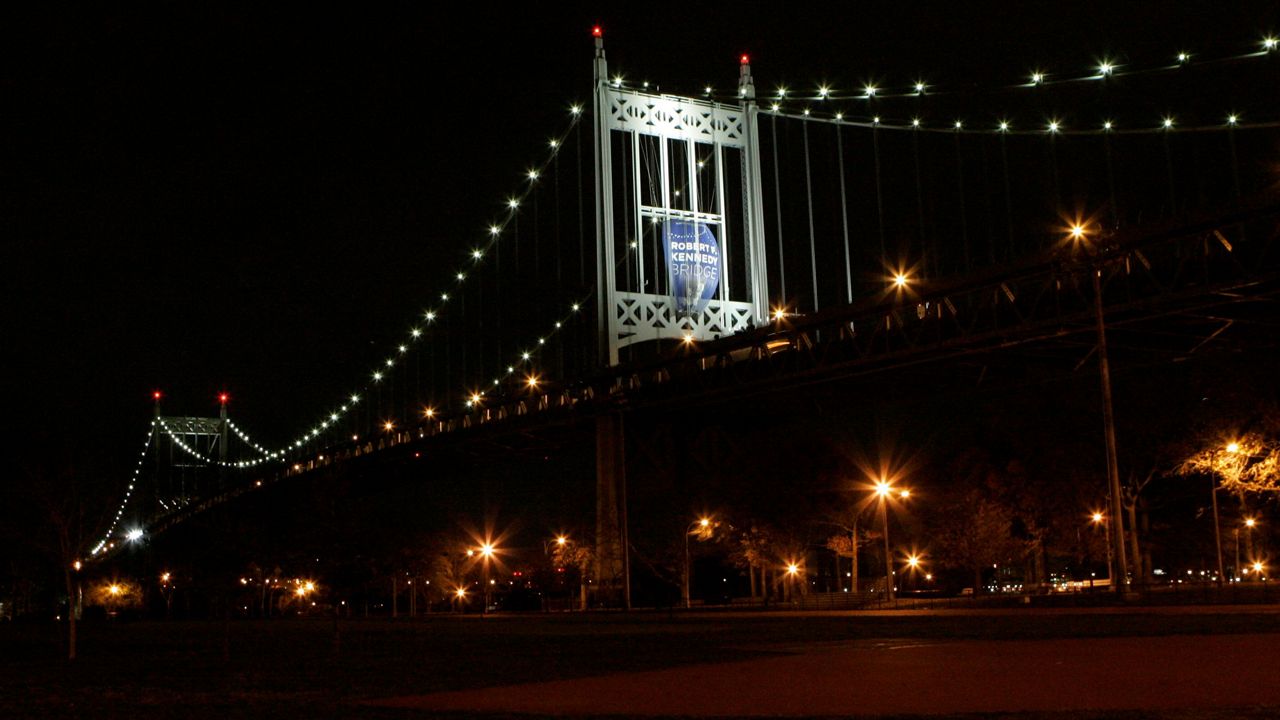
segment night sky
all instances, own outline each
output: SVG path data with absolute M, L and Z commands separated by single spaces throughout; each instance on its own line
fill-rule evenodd
M 447 15 L 420 5 L 381 9 L 238 9 L 180 4 L 124 11 L 56 11 L 4 21 L 12 39 L 1 73 L 6 104 L 3 258 L 6 433 L 22 468 L 55 454 L 89 468 L 99 488 L 123 482 L 145 433 L 152 389 L 164 391 L 169 414 L 214 414 L 216 392 L 231 392 L 233 416 L 269 444 L 283 442 L 353 388 L 397 340 L 488 223 L 529 164 L 543 157 L 546 139 L 565 128 L 569 103 L 590 101 L 591 24 L 603 23 L 610 66 L 674 93 L 734 87 L 739 53 L 750 52 L 758 85 L 857 87 L 868 80 L 904 86 L 918 77 L 948 87 L 988 87 L 1017 82 L 1032 66 L 1085 69 L 1101 56 L 1151 58 L 1186 49 L 1224 54 L 1246 48 L 1280 26 L 1276 4 L 1196 2 L 1159 15 L 1152 3 L 915 3 L 782 7 L 781 3 L 591 6 L 540 3 L 500 12 L 452 4 Z M 11 465 L 3 483 L 19 482 L 23 474 Z

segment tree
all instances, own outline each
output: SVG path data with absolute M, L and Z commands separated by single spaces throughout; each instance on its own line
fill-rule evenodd
M 839 573 L 840 567 L 839 558 L 846 557 L 851 558 L 851 570 L 850 574 L 852 591 L 857 592 L 858 574 L 857 552 L 860 544 L 856 538 L 856 528 L 848 528 L 845 532 L 832 535 L 827 538 L 824 545 L 836 555 L 836 567 L 837 585 L 839 586 Z
M 595 561 L 595 555 L 592 544 L 567 540 L 556 545 L 552 558 L 554 563 L 559 567 L 574 569 L 578 579 L 579 589 L 579 610 L 586 610 L 588 601 L 587 586 L 590 571 Z
M 773 562 L 773 531 L 759 523 L 751 523 L 736 536 L 733 550 L 730 556 L 733 563 L 737 566 L 747 569 L 749 574 L 752 597 L 757 597 L 761 594 L 768 595 L 768 586 L 766 580 L 766 570 Z M 759 572 L 759 583 L 757 584 L 757 568 Z
M 981 592 L 983 569 L 1022 556 L 1026 550 L 1026 545 L 1013 536 L 1014 514 L 1010 509 L 995 500 L 985 497 L 977 490 L 970 490 L 959 502 L 951 505 L 953 510 L 943 515 L 936 533 L 940 559 L 954 566 L 968 569 L 973 572 L 975 594 Z
M 1210 447 L 1202 449 L 1185 459 L 1178 469 L 1181 474 L 1204 474 L 1218 477 L 1220 488 L 1239 494 L 1247 492 L 1280 492 L 1280 443 L 1270 439 L 1258 433 L 1246 433 L 1241 437 L 1225 443 L 1216 442 Z
M 56 563 L 67 594 L 68 624 L 68 659 L 74 661 L 77 656 L 77 621 L 79 575 L 86 557 L 89 539 L 97 536 L 97 530 L 86 522 L 86 508 L 82 468 L 63 463 L 56 466 L 29 466 L 26 470 L 26 480 L 21 484 L 22 492 L 15 497 L 13 519 L 31 527 L 23 531 L 15 524 L 6 523 L 6 534 L 15 533 L 24 545 L 35 550 L 44 560 Z M 54 457 L 66 457 L 57 453 L 50 453 Z

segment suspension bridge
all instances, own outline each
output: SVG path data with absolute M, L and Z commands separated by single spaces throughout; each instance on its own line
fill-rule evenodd
M 989 88 L 937 87 L 919 79 L 896 86 L 792 88 L 759 84 L 748 55 L 739 58 L 737 83 L 728 91 L 709 86 L 671 95 L 610 72 L 600 28 L 596 28 L 592 102 L 569 105 L 560 130 L 493 218 L 478 221 L 475 236 L 459 243 L 458 259 L 379 364 L 297 428 L 288 443 L 268 446 L 231 418 L 225 393 L 217 417 L 166 416 L 160 391 L 138 459 L 91 554 L 97 560 L 203 512 L 328 467 L 401 457 L 473 437 L 523 435 L 558 426 L 590 426 L 595 437 L 597 572 L 621 587 L 627 583 L 625 419 L 632 413 L 697 408 L 713 413 L 718 404 L 958 359 L 1028 352 L 1100 370 L 1113 516 L 1121 517 L 1107 362 L 1116 354 L 1160 351 L 1188 354 L 1235 327 L 1275 317 L 1280 281 L 1280 108 L 1239 109 L 1191 92 L 1159 98 L 1174 110 L 1152 112 L 1149 88 L 1224 66 L 1256 65 L 1268 96 L 1280 51 L 1274 38 L 1243 41 L 1213 57 L 1182 54 L 1029 74 Z M 1013 110 L 1008 114 L 977 113 L 994 98 Z

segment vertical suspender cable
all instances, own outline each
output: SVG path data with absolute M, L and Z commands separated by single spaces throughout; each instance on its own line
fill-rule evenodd
M 996 265 L 996 243 L 994 237 L 993 223 L 992 196 L 990 188 L 990 168 L 987 150 L 987 138 L 981 138 L 979 142 L 981 178 L 982 184 L 980 194 L 983 200 L 985 235 L 989 265 Z
M 802 129 L 805 169 L 805 181 L 808 217 L 812 285 L 813 291 L 813 308 L 815 312 L 820 309 L 819 292 L 817 277 L 816 244 L 815 238 L 813 208 L 813 199 L 811 179 L 808 122 L 802 120 Z
M 560 184 L 559 179 L 559 154 L 558 149 L 553 153 L 552 161 L 553 183 L 554 219 L 553 250 L 555 258 L 555 275 L 557 288 L 561 287 L 562 277 L 561 238 Z
M 967 222 L 967 212 L 965 200 L 962 149 L 959 128 L 954 134 L 955 141 L 958 200 L 958 204 L 960 216 L 964 270 L 967 274 L 971 267 L 970 249 Z
M 1227 129 L 1227 134 L 1230 153 L 1234 193 L 1237 203 L 1241 199 L 1241 195 L 1239 171 L 1236 143 L 1234 132 L 1235 132 L 1234 116 Z
M 882 266 L 886 268 L 890 267 L 887 256 L 884 219 L 880 160 L 878 136 L 878 122 L 873 122 L 872 133 L 874 175 L 876 191 L 878 226 Z
M 579 285 L 578 292 L 581 293 L 586 288 L 585 271 L 585 257 L 586 253 L 585 240 L 582 159 L 581 123 L 575 123 L 577 192 L 579 255 Z M 589 342 L 577 342 L 581 352 L 581 369 L 584 373 L 589 366 L 588 355 L 591 351 Z M 584 323 L 578 323 L 579 333 L 584 329 Z
M 842 137 L 840 123 L 836 122 L 835 128 L 837 147 L 841 213 L 842 219 L 843 244 L 846 275 L 846 302 L 852 304 L 852 298 L 851 261 L 846 193 L 846 182 L 844 168 Z
M 782 226 L 782 209 L 780 193 L 780 183 L 779 160 L 777 133 L 777 114 L 775 111 L 771 117 L 772 148 L 773 162 L 773 170 L 775 185 L 775 211 L 777 219 L 778 259 L 781 297 L 779 307 L 785 308 L 787 304 L 787 298 Z
M 585 273 L 585 256 L 586 252 L 585 245 L 583 188 L 581 123 L 576 123 L 575 129 L 576 145 L 578 220 L 579 257 L 579 289 L 586 288 Z
M 938 259 L 939 249 L 935 247 L 930 251 L 925 248 L 926 241 L 925 232 L 922 181 L 922 177 L 920 161 L 919 142 L 920 134 L 917 129 L 912 131 L 912 143 L 915 177 L 917 225 L 921 248 L 921 252 L 927 252 L 933 267 L 933 276 L 938 274 Z
M 1170 143 L 1171 130 L 1165 129 L 1163 133 L 1163 149 L 1166 165 L 1169 190 L 1170 215 L 1177 215 L 1176 185 Z
M 1117 229 L 1120 225 L 1120 214 L 1118 204 L 1111 143 L 1112 135 L 1109 131 L 1104 134 L 1104 147 L 1107 170 L 1110 199 L 1110 203 L 1111 225 L 1112 229 Z
M 1000 136 L 1000 148 L 1002 164 L 1005 207 L 1006 232 L 1007 236 L 1007 254 L 1006 259 L 1012 259 L 1015 255 L 1014 247 L 1013 216 L 1011 197 L 1011 186 L 1007 152 L 1007 133 L 1002 132 Z
M 466 318 L 465 299 L 465 293 L 460 287 L 458 292 L 460 325 L 462 336 L 459 340 L 460 352 L 460 362 L 461 370 L 460 377 L 465 388 L 469 380 L 467 358 L 467 336 L 469 335 Z
M 1062 212 L 1062 207 L 1059 168 L 1056 150 L 1056 144 L 1055 133 L 1050 133 L 1048 137 L 1048 146 L 1050 159 L 1052 186 L 1052 201 L 1054 204 L 1053 211 L 1056 216 L 1061 216 Z
M 452 394 L 450 390 L 452 357 L 452 313 L 445 313 L 444 323 L 445 327 L 445 361 L 444 374 L 441 380 L 441 386 L 443 394 L 445 408 L 448 409 L 452 408 Z
M 502 243 L 500 239 L 496 237 L 493 243 L 495 259 L 495 273 L 496 277 L 494 306 L 495 312 L 496 356 L 500 364 L 504 357 L 503 348 L 502 318 L 503 312 L 502 292 L 503 282 L 501 260 L 501 249 Z
M 534 260 L 534 274 L 535 278 L 540 277 L 539 236 L 539 203 L 537 190 L 533 185 L 534 181 L 531 180 L 530 194 L 532 195 L 533 202 L 532 225 L 533 223 L 532 236 L 532 240 Z

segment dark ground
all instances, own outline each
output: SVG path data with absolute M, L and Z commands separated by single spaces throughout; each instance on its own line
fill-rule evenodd
M 759 658 L 831 641 L 914 638 L 1003 640 L 1280 633 L 1280 607 L 1265 606 L 1232 609 L 1049 611 L 997 611 L 988 613 L 738 614 L 674 616 L 663 613 L 466 617 L 438 615 L 409 621 L 343 620 L 337 626 L 329 619 L 217 622 L 110 622 L 81 624 L 81 658 L 71 667 L 63 660 L 62 627 L 15 624 L 0 625 L 0 717 L 187 718 L 222 717 L 421 717 L 417 712 L 359 706 L 364 700 Z M 1217 711 L 1070 713 L 1071 717 L 1104 718 L 1135 717 L 1198 718 L 1275 717 L 1276 708 L 1234 708 Z M 1068 717 L 1067 713 L 1021 713 L 1006 717 Z M 224 660 L 224 638 L 228 641 L 229 659 Z

